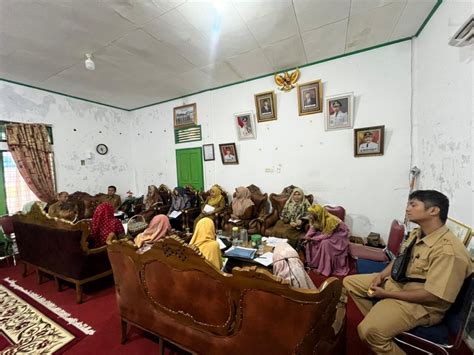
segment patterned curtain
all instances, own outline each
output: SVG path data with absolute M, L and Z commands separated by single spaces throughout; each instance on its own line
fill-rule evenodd
M 48 134 L 46 126 L 42 124 L 30 124 L 15 123 L 11 124 L 7 124 L 6 129 L 7 141 L 9 149 L 20 173 L 31 190 L 41 201 L 50 202 L 55 199 L 55 192 L 51 161 L 51 146 L 48 140 Z

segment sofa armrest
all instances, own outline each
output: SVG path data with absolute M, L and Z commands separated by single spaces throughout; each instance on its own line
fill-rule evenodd
M 271 213 L 266 215 L 263 219 L 263 228 L 264 230 L 271 227 L 272 226 L 278 221 L 279 217 L 276 210 L 273 210 Z
M 363 259 L 381 262 L 389 262 L 388 258 L 382 249 L 363 245 L 350 242 L 349 245 L 349 253 L 353 258 L 358 259 L 358 258 Z

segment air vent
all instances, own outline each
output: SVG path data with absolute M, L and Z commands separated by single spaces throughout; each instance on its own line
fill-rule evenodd
M 450 45 L 457 47 L 461 47 L 470 45 L 474 43 L 474 15 L 471 15 L 468 19 L 456 32 L 449 42 Z

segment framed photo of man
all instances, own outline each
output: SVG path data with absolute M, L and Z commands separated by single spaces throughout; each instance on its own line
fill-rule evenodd
M 471 237 L 472 229 L 472 228 L 450 217 L 446 220 L 446 225 L 455 236 L 467 247 Z
M 328 97 L 325 100 L 325 131 L 352 128 L 353 124 L 353 94 L 351 93 Z
M 310 114 L 321 113 L 323 109 L 322 105 L 323 89 L 321 79 L 316 81 L 309 82 L 297 86 L 298 94 L 298 98 L 299 116 L 308 115 Z
M 379 155 L 383 155 L 384 151 L 384 126 L 375 126 L 371 127 L 360 128 L 354 129 L 354 157 L 370 156 Z
M 179 128 L 192 126 L 197 124 L 197 120 L 196 103 L 181 106 L 173 108 L 174 114 L 174 128 Z
M 219 148 L 221 156 L 222 162 L 225 165 L 234 164 L 238 164 L 238 160 L 237 151 L 235 143 L 227 143 L 225 144 L 219 144 Z
M 204 161 L 211 161 L 215 160 L 214 149 L 214 144 L 207 144 L 203 145 L 203 157 Z
M 249 139 L 256 139 L 256 129 L 253 112 L 244 112 L 240 113 L 234 115 L 235 124 L 237 129 L 237 133 L 240 140 Z
M 261 93 L 255 95 L 255 101 L 257 116 L 257 121 L 260 122 L 275 120 L 277 119 L 276 96 L 273 90 L 268 92 Z

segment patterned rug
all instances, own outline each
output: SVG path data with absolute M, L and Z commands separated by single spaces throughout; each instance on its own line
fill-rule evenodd
M 68 314 L 56 306 L 51 307 L 52 303 L 43 299 L 38 302 L 31 297 L 30 293 L 38 299 L 42 297 L 24 289 L 11 279 L 5 279 L 5 284 L 0 284 L 0 354 L 23 354 L 27 353 L 38 354 L 44 354 L 61 353 L 86 335 L 83 329 L 78 329 L 82 326 L 93 332 L 91 328 L 73 319 L 65 320 L 62 316 L 58 315 L 58 311 Z

